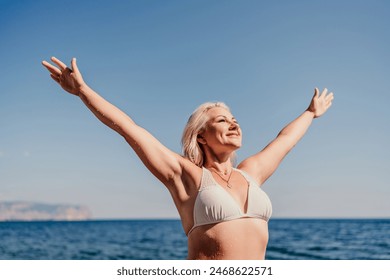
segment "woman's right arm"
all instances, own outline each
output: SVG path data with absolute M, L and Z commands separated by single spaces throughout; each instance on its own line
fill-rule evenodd
M 165 184 L 169 183 L 175 176 L 177 174 L 181 173 L 180 156 L 168 149 L 147 131 L 138 125 L 126 114 L 118 108 L 107 101 L 86 85 L 80 88 L 79 96 L 84 103 L 100 121 L 123 136 L 124 138 L 136 153 L 149 170 L 160 180 Z
M 172 190 L 183 199 L 185 198 L 184 188 L 179 187 L 182 183 L 183 166 L 188 166 L 189 162 L 176 153 L 173 152 L 163 145 L 147 131 L 138 125 L 126 114 L 118 108 L 107 101 L 93 90 L 85 83 L 77 66 L 75 59 L 72 59 L 72 69 L 68 68 L 63 62 L 53 57 L 52 60 L 58 67 L 54 66 L 46 61 L 42 63 L 50 72 L 53 79 L 60 84 L 62 88 L 72 94 L 79 96 L 84 103 L 100 121 L 123 136 L 149 170 L 165 185 Z

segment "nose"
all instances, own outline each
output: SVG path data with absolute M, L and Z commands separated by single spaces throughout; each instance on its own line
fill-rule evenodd
M 229 123 L 230 124 L 229 129 L 233 130 L 234 129 L 238 129 L 239 127 L 239 125 L 236 121 L 230 120 Z

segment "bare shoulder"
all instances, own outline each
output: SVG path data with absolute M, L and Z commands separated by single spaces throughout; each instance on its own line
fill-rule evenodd
M 257 161 L 252 157 L 249 157 L 240 163 L 237 167 L 238 169 L 243 171 L 247 173 L 249 175 L 256 180 L 256 181 L 260 186 L 263 182 L 261 176 L 261 169 L 258 165 Z

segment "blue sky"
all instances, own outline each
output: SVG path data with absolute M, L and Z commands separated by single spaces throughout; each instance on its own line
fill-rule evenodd
M 172 150 L 180 152 L 180 137 L 186 121 L 196 107 L 205 101 L 223 101 L 229 105 L 242 127 L 244 135 L 243 146 L 238 153 L 239 161 L 263 148 L 283 127 L 306 109 L 313 94 L 314 87 L 326 87 L 335 93 L 334 104 L 326 115 L 315 121 L 303 139 L 287 157 L 277 171 L 263 186 L 273 202 L 274 217 L 390 217 L 390 185 L 387 180 L 390 169 L 389 95 L 390 3 L 386 1 L 99 1 L 1 1 L 0 10 L 0 152 L 0 200 L 23 200 L 56 203 L 82 204 L 89 207 L 96 218 L 123 218 L 178 217 L 169 193 L 146 169 L 121 137 L 100 123 L 76 97 L 64 93 L 51 79 L 40 63 L 54 55 L 68 63 L 75 56 L 84 78 L 96 91 L 130 115 L 136 122 L 147 129 Z

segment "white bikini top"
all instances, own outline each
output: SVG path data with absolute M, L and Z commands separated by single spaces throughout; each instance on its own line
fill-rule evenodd
M 193 229 L 199 226 L 237 219 L 244 218 L 259 218 L 268 221 L 272 213 L 272 207 L 270 199 L 253 178 L 243 171 L 238 169 L 233 170 L 240 172 L 245 179 L 248 181 L 247 211 L 243 212 L 235 199 L 220 185 L 216 182 L 209 170 L 203 167 L 201 183 L 195 202 L 193 211 L 194 225 L 187 234 L 188 236 L 192 231 Z

